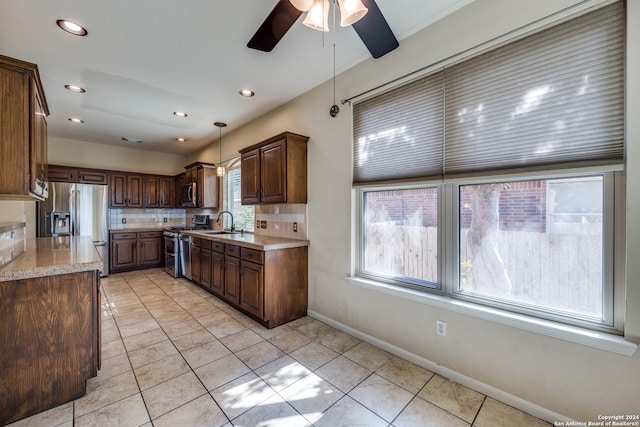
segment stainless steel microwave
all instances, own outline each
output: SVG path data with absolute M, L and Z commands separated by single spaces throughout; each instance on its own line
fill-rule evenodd
M 197 187 L 196 182 L 191 182 L 189 183 L 183 184 L 182 188 L 181 199 L 181 205 L 184 207 L 198 207 L 197 198 Z

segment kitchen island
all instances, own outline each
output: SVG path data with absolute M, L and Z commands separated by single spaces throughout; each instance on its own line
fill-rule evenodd
M 0 426 L 15 421 L 81 397 L 86 393 L 86 381 L 97 374 L 100 363 L 100 311 L 99 270 L 102 266 L 102 261 L 89 236 L 26 238 L 25 252 L 0 269 L 0 299 L 2 306 L 0 313 Z

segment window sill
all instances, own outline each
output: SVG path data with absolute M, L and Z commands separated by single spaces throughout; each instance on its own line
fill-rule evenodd
M 373 290 L 409 300 L 500 324 L 517 328 L 547 336 L 591 347 L 627 356 L 631 356 L 635 354 L 638 348 L 638 344 L 626 340 L 619 336 L 561 324 L 554 322 L 521 315 L 454 299 L 449 297 L 422 292 L 394 285 L 357 277 L 348 277 L 348 282 L 352 285 Z

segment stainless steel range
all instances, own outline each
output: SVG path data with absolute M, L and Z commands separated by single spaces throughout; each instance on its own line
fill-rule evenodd
M 165 253 L 165 271 L 175 277 L 185 277 L 191 280 L 191 265 L 190 261 L 191 255 L 190 251 L 191 245 L 191 236 L 184 235 L 180 234 L 181 231 L 190 230 L 202 230 L 210 228 L 210 219 L 209 215 L 194 215 L 192 221 L 194 226 L 187 226 L 173 227 L 164 231 Z

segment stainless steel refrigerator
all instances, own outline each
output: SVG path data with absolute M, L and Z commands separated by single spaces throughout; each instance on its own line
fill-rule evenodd
M 38 237 L 57 236 L 90 236 L 93 240 L 95 245 L 103 260 L 102 276 L 108 275 L 109 255 L 107 216 L 108 212 L 108 193 L 106 185 L 75 184 L 65 183 L 49 183 L 49 194 L 46 200 L 38 203 L 38 222 L 37 233 Z

